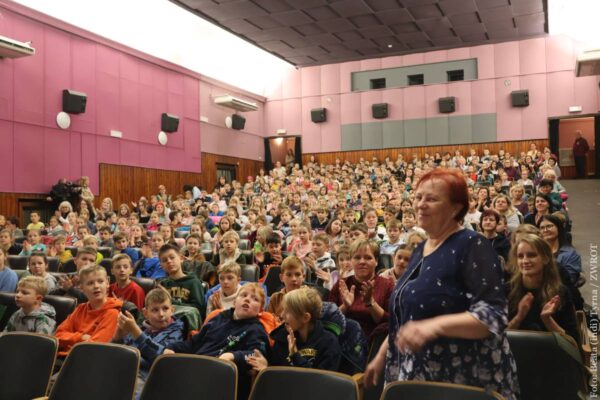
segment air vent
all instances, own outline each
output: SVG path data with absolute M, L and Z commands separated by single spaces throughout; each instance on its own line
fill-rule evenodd
M 576 66 L 576 77 L 587 76 L 600 75 L 600 48 L 595 50 L 586 51 L 577 57 Z
M 29 43 L 20 42 L 0 35 L 0 58 L 14 58 L 35 55 L 35 49 L 31 47 Z
M 238 111 L 246 112 L 249 111 L 256 111 L 258 108 L 258 104 L 254 103 L 238 98 L 228 95 L 220 96 L 214 97 L 214 103 L 219 105 L 234 109 Z

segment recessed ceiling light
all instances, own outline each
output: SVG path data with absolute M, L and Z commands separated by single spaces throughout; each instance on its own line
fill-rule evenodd
M 394 46 L 392 44 L 388 44 L 387 46 L 388 48 L 392 48 Z

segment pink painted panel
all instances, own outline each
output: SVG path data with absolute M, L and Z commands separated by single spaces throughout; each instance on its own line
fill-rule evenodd
M 320 85 L 321 81 L 320 72 L 320 67 L 316 66 L 314 67 L 306 67 L 300 69 L 301 75 L 301 79 L 302 95 L 303 97 L 320 95 L 321 91 Z
M 577 105 L 582 106 L 582 113 L 595 113 L 599 111 L 600 104 L 597 99 L 598 87 L 596 83 L 597 77 L 595 76 L 588 76 L 584 77 L 574 77 L 574 83 L 575 99 L 573 105 Z
M 414 87 L 409 87 L 404 89 L 403 93 L 404 115 L 404 119 L 425 118 L 426 114 L 425 97 L 425 90 L 423 86 L 416 86 Z
M 152 86 L 156 89 L 167 92 L 168 88 L 168 76 L 169 72 L 161 67 L 152 64 Z
M 7 59 L 0 62 L 0 88 L 3 88 L 0 91 L 0 119 L 13 120 L 13 103 L 14 93 L 13 89 L 14 83 L 14 60 L 9 60 Z M 0 17 L 0 25 L 3 19 Z M 0 30 L 1 32 L 1 25 Z
M 119 56 L 119 75 L 121 79 L 126 79 L 133 82 L 139 82 L 140 74 L 140 62 L 132 56 L 125 54 L 121 53 Z
M 69 176 L 82 176 L 82 163 L 81 156 L 82 158 L 81 147 L 81 133 L 71 131 L 69 135 L 70 140 L 69 143 Z M 97 182 L 91 182 L 91 184 L 99 185 Z M 97 185 L 95 189 L 96 194 L 97 192 Z M 94 188 L 92 185 L 92 191 Z
M 538 38 L 534 39 L 531 39 L 518 42 L 519 47 L 520 75 L 543 73 L 546 73 L 546 46 L 545 38 Z
M 376 70 L 381 69 L 381 58 L 374 58 L 370 59 L 362 60 L 360 62 L 360 70 L 363 71 Z
M 276 100 L 274 101 L 268 101 L 265 105 L 265 134 L 268 136 L 276 133 L 277 129 L 282 128 L 284 124 L 283 115 L 283 100 Z
M 182 149 L 171 148 L 169 145 L 166 149 L 167 158 L 167 162 L 166 166 L 170 169 L 179 171 L 185 169 L 185 161 L 186 155 L 184 150 Z
M 447 96 L 454 96 L 456 99 L 456 111 L 451 115 L 468 115 L 472 114 L 472 104 L 473 102 L 471 97 L 472 93 L 472 82 L 468 81 L 462 82 L 455 82 L 447 84 Z
M 144 61 L 143 61 L 139 63 L 138 67 L 139 75 L 139 79 L 140 83 L 151 86 L 153 85 L 153 73 L 155 66 L 148 62 Z
M 302 84 L 301 69 L 292 69 L 288 74 L 284 80 L 282 86 L 282 98 L 297 98 L 302 96 Z
M 103 72 L 114 77 L 119 77 L 120 73 L 119 71 L 120 65 L 120 54 L 117 50 L 98 44 L 96 47 L 96 70 L 99 72 Z
M 45 126 L 50 127 L 56 127 L 56 116 L 58 112 L 62 111 L 62 89 L 71 89 L 71 71 L 70 40 L 68 35 L 60 31 L 50 28 L 46 28 L 44 38 L 44 47 L 51 50 L 46 53 L 44 60 L 44 92 Z
M 160 130 L 161 124 L 161 117 L 162 113 L 167 112 L 168 108 L 168 101 L 167 92 L 165 91 L 158 90 L 155 88 L 152 93 L 152 113 L 150 121 L 151 123 L 149 131 L 141 131 L 139 136 L 140 140 L 146 143 L 156 143 L 156 136 Z
M 120 159 L 119 164 L 133 166 L 140 166 L 140 148 L 139 144 L 133 141 L 125 140 L 119 140 L 120 152 Z
M 573 70 L 575 66 L 575 57 L 573 49 L 573 43 L 570 38 L 563 36 L 550 36 L 546 38 L 546 69 L 547 73 L 566 70 Z
M 448 60 L 448 52 L 445 50 L 440 50 L 436 51 L 433 51 L 424 53 L 424 59 L 425 63 L 432 63 L 443 62 Z
M 399 67 L 403 65 L 404 60 L 402 56 L 393 56 L 389 57 L 386 57 L 381 59 L 381 67 L 384 68 L 392 68 Z
M 302 103 L 301 99 L 288 99 L 283 101 L 282 107 L 283 115 L 282 126 L 279 128 L 283 128 L 287 130 L 288 134 L 300 134 L 302 131 L 302 117 L 299 111 L 302 107 Z M 277 131 L 270 131 L 269 134 L 275 134 Z M 328 114 L 327 116 L 329 120 L 329 113 L 330 111 L 328 106 Z
M 110 134 L 111 129 L 121 130 L 120 125 L 120 120 L 119 87 L 120 85 L 118 77 L 110 75 L 105 72 L 98 72 L 97 76 L 96 109 L 97 113 L 96 117 L 97 135 L 102 135 L 106 136 Z
M 246 120 L 244 131 L 247 132 L 252 133 L 259 136 L 264 136 L 265 132 L 264 131 L 265 126 L 264 125 L 264 104 L 260 104 L 258 111 L 252 112 L 242 113 Z
M 81 165 L 82 175 L 89 175 L 91 183 L 99 181 L 99 163 L 97 154 L 96 141 L 97 136 L 89 134 L 81 134 L 81 157 L 82 167 Z
M 44 135 L 43 144 L 45 152 L 43 174 L 43 182 L 46 187 L 50 187 L 56 183 L 59 178 L 66 176 L 70 169 L 70 165 L 69 158 L 63 156 L 70 148 L 70 132 L 58 129 L 46 128 L 44 131 Z M 42 171 L 38 171 L 38 173 L 42 173 Z
M 184 81 L 184 111 L 183 116 L 194 119 L 199 120 L 200 110 L 200 94 L 199 81 L 193 78 L 185 76 Z
M 497 114 L 497 141 L 521 140 L 522 136 L 522 108 L 512 107 L 510 93 L 514 90 L 518 90 L 521 88 L 518 76 L 500 78 L 495 80 L 495 87 Z M 507 79 L 511 81 L 511 85 L 507 87 L 504 83 Z
M 340 68 L 340 64 L 328 64 L 320 67 L 321 71 L 320 73 L 321 83 L 320 82 L 321 90 L 321 95 L 332 94 L 340 94 L 340 82 L 339 78 Z
M 413 54 L 408 54 L 404 56 L 404 65 L 406 66 L 415 65 L 419 65 L 425 63 L 425 60 L 424 53 L 417 53 Z
M 119 164 L 121 158 L 120 151 L 120 139 L 111 137 L 100 136 L 96 136 L 96 141 L 97 159 L 99 163 Z
M 2 173 L 0 173 L 0 192 L 10 192 L 14 190 L 13 172 L 14 166 L 14 155 L 13 150 L 14 146 L 13 135 L 13 122 L 0 119 L 0 134 L 2 138 L 2 146 L 0 146 L 0 158 L 2 161 Z M 2 20 L 0 17 L 0 24 Z
M 213 101 L 211 97 L 213 95 L 212 90 L 213 90 L 212 85 L 202 81 L 199 82 L 200 87 L 199 91 L 200 96 L 199 99 L 200 115 L 206 117 L 211 118 L 211 114 L 215 109 Z
M 519 59 L 519 42 L 505 42 L 505 43 L 494 44 L 494 60 L 495 76 L 498 77 L 515 76 L 519 75 L 520 64 Z
M 401 120 L 404 118 L 403 107 L 403 89 L 389 89 L 382 91 L 382 103 L 388 103 L 388 120 Z
M 494 45 L 483 45 L 483 46 L 470 47 L 470 56 L 477 59 L 478 65 L 478 79 L 489 79 L 495 77 L 494 54 Z
M 141 140 L 140 138 L 144 132 L 154 132 L 156 135 L 160 129 L 160 120 L 155 118 L 152 103 L 153 105 L 153 88 L 141 83 L 138 85 L 139 95 L 138 100 L 139 104 L 138 119 L 138 139 Z
M 166 112 L 175 115 L 179 118 L 180 122 L 177 133 L 176 138 L 174 142 L 170 142 L 169 144 L 180 148 L 183 144 L 183 135 L 185 126 L 183 125 L 184 101 L 183 94 L 180 94 L 172 92 L 168 92 L 167 96 L 168 104 Z M 162 115 L 162 113 L 158 116 Z
M 597 103 L 600 109 L 600 91 L 597 91 Z M 596 87 L 600 87 L 600 76 L 597 76 L 596 79 Z
M 14 17 L 12 13 L 5 13 L 0 19 L 0 32 L 2 32 L 2 35 L 8 37 L 14 37 L 13 28 L 14 23 L 16 18 Z M 27 38 L 23 38 L 21 39 L 16 39 L 19 40 L 27 40 Z
M 321 152 L 321 126 L 325 124 L 332 124 L 328 121 L 323 123 L 312 123 L 310 115 L 310 110 L 321 106 L 321 97 L 308 97 L 302 99 L 302 142 L 303 152 L 308 153 L 317 152 Z
M 462 60 L 470 58 L 471 58 L 470 48 L 468 47 L 463 47 L 461 48 L 451 49 L 447 50 L 447 61 Z
M 13 93 L 14 97 L 14 120 L 20 122 L 42 125 L 44 121 L 44 61 L 46 50 L 44 46 L 44 30 L 42 26 L 21 18 L 16 18 L 13 28 L 13 38 L 22 42 L 31 41 L 35 44 L 36 50 L 36 55 L 32 57 L 26 57 L 13 60 L 15 66 L 14 69 Z
M 480 80 L 471 82 L 471 110 L 473 114 L 490 113 L 496 112 L 496 98 L 495 93 L 496 89 L 494 80 L 488 79 L 490 80 Z
M 250 159 L 261 159 L 264 155 L 264 145 L 263 138 L 251 134 L 241 133 L 222 127 L 203 123 L 201 124 L 202 136 L 202 151 L 210 153 Z
M 379 121 L 372 117 L 372 105 L 382 102 L 382 90 L 373 90 L 369 91 L 360 92 L 360 102 L 361 122 L 365 123 L 368 122 Z
M 332 95 L 330 96 L 322 97 L 321 100 L 322 104 L 327 104 L 327 122 L 321 126 L 321 151 L 326 152 L 341 151 L 341 102 L 340 95 Z
M 14 151 L 13 157 L 14 163 L 14 187 L 12 191 L 23 193 L 27 193 L 46 192 L 48 188 L 45 187 L 43 174 L 45 153 L 44 145 L 38 145 L 44 142 L 44 127 L 19 123 L 14 123 L 13 145 Z
M 119 82 L 120 86 L 119 95 L 119 129 L 123 134 L 123 138 L 130 140 L 137 140 L 139 137 L 139 90 L 140 84 L 134 81 L 124 79 L 120 79 Z
M 542 139 L 548 137 L 548 124 L 547 120 L 548 116 L 547 105 L 547 82 L 545 74 L 533 74 L 520 77 L 521 87 L 529 90 L 529 106 L 522 109 L 522 130 L 523 134 L 522 139 Z
M 96 108 L 97 104 L 96 87 L 96 45 L 90 41 L 71 36 L 71 52 L 72 66 L 71 70 L 72 82 L 72 89 L 87 94 L 86 113 L 71 116 L 71 131 L 76 131 L 90 133 L 96 133 Z
M 574 105 L 575 100 L 574 87 L 575 88 L 573 71 L 564 71 L 560 72 L 555 72 L 547 74 L 548 102 L 548 116 L 553 117 L 567 115 L 568 113 L 568 107 Z
M 273 79 L 265 83 L 264 96 L 269 100 L 277 100 L 282 99 L 283 95 L 283 85 L 286 79 L 287 79 L 287 75 L 279 79 Z
M 448 85 L 444 84 L 438 85 L 429 85 L 425 86 L 425 116 L 428 118 L 442 116 L 439 112 L 439 107 L 438 102 L 439 98 L 446 97 L 448 96 Z
M 185 167 L 184 171 L 187 172 L 198 172 L 196 173 L 202 172 L 201 169 L 201 159 L 199 158 L 194 158 L 186 157 L 185 162 Z
M 341 123 L 344 124 L 361 123 L 361 94 L 357 92 L 352 93 L 345 93 L 341 94 L 340 103 L 341 101 Z
M 360 71 L 360 61 L 353 61 L 340 64 L 340 73 L 339 77 L 340 81 L 340 93 L 346 93 L 351 91 L 351 73 L 353 72 Z
M 169 93 L 175 93 L 180 95 L 184 95 L 184 76 L 180 74 L 173 71 L 167 71 L 167 85 L 168 89 L 167 89 Z
M 201 153 L 201 135 L 200 131 L 201 123 L 198 121 L 185 118 L 185 125 L 186 129 L 184 139 L 184 148 L 188 157 L 200 157 Z

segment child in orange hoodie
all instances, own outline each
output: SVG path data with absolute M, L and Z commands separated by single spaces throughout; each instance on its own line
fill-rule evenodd
M 110 342 L 117 327 L 118 314 L 123 303 L 117 299 L 108 297 L 108 282 L 106 270 L 102 266 L 92 265 L 83 268 L 79 271 L 80 287 L 89 301 L 78 306 L 57 329 L 55 335 L 59 340 L 59 356 L 65 356 L 75 344 L 86 341 L 99 342 Z

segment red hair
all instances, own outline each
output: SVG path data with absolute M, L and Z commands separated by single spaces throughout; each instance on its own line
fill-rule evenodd
M 454 219 L 458 222 L 462 221 L 468 210 L 469 206 L 469 197 L 465 178 L 461 172 L 457 169 L 447 169 L 437 168 L 423 175 L 419 181 L 416 190 L 425 182 L 431 180 L 440 180 L 444 182 L 448 189 L 448 196 L 451 202 L 451 203 L 461 205 L 462 207 L 459 212 L 455 215 Z

